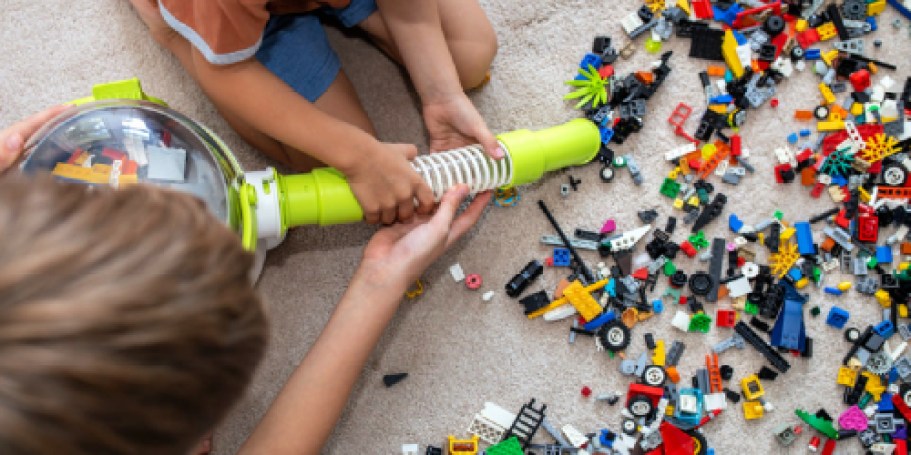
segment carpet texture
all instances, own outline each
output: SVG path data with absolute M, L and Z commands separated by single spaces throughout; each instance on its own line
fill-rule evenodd
M 705 102 L 697 74 L 708 62 L 686 58 L 690 40 L 672 38 L 672 74 L 649 103 L 645 129 L 614 150 L 634 155 L 643 170 L 645 184 L 635 187 L 625 169 L 609 185 L 598 180 L 596 165 L 570 171 L 583 182 L 579 190 L 563 200 L 558 189 L 567 177 L 557 173 L 522 189 L 522 201 L 513 208 L 491 207 L 474 231 L 423 275 L 427 290 L 421 299 L 405 302 L 376 349 L 325 452 L 331 454 L 398 454 L 402 443 L 443 445 L 446 435 L 464 436 L 472 417 L 489 400 L 515 412 L 531 397 L 548 405 L 548 418 L 557 425 L 571 424 L 586 432 L 606 427 L 618 430 L 620 409 L 579 396 L 583 384 L 596 392 L 625 391 L 630 379 L 618 373 L 619 361 L 596 351 L 593 342 L 581 336 L 574 345 L 567 344 L 568 322 L 527 321 L 518 304 L 502 292 L 503 286 L 529 259 L 546 257 L 551 250 L 537 242 L 540 235 L 553 232 L 534 202 L 543 198 L 566 229 L 598 229 L 606 218 L 615 218 L 621 230 L 638 227 L 637 210 L 657 208 L 661 227 L 673 210 L 658 189 L 669 167 L 662 152 L 683 143 L 665 122 L 679 100 L 701 108 Z M 5 125 L 44 106 L 86 95 L 94 83 L 138 76 L 147 92 L 167 100 L 172 107 L 207 125 L 224 138 L 247 170 L 273 164 L 239 140 L 176 60 L 152 41 L 125 0 L 98 0 L 90 2 L 6 0 L 0 14 L 0 123 Z M 482 0 L 501 41 L 490 84 L 471 96 L 493 132 L 522 128 L 539 129 L 580 116 L 560 99 L 568 91 L 564 85 L 596 34 L 608 34 L 623 42 L 619 19 L 641 5 L 635 1 Z M 272 316 L 272 340 L 266 357 L 248 393 L 216 431 L 216 453 L 233 453 L 253 428 L 320 331 L 346 285 L 373 227 L 355 226 L 295 229 L 281 246 L 271 253 L 258 286 Z M 783 210 L 786 220 L 799 221 L 834 205 L 828 198 L 811 199 L 800 185 L 775 185 L 773 147 L 785 143 L 785 135 L 810 124 L 794 125 L 792 111 L 818 105 L 817 76 L 806 70 L 779 87 L 780 107 L 752 110 L 742 134 L 757 171 L 735 187 L 716 182 L 729 199 L 723 218 L 711 224 L 706 234 L 727 236 L 726 213 L 737 213 L 748 225 L 769 217 L 776 210 Z M 771 430 L 781 422 L 796 423 L 793 408 L 826 409 L 836 416 L 843 408 L 834 376 L 847 347 L 841 332 L 807 316 L 807 332 L 816 342 L 813 359 L 791 359 L 792 369 L 774 381 L 764 381 L 766 397 L 777 409 L 760 420 L 745 422 L 740 405 L 732 406 L 704 431 L 716 453 L 789 453 L 775 443 Z M 331 31 L 330 36 L 382 140 L 427 144 L 412 88 L 400 69 L 364 41 Z M 678 339 L 688 346 L 680 362 L 680 373 L 687 381 L 713 343 L 732 335 L 732 330 L 713 328 L 708 335 L 680 333 L 670 326 L 671 310 L 635 327 L 628 354 L 635 357 L 644 351 L 643 333 L 650 332 L 669 343 Z M 896 63 L 900 70 L 888 73 L 901 84 L 908 73 L 909 38 L 907 20 L 898 31 L 888 24 L 899 15 L 889 8 L 880 20 L 884 47 L 869 51 L 877 58 Z M 850 292 L 837 300 L 811 288 L 812 302 L 826 311 L 835 303 L 851 311 L 850 326 L 863 328 L 880 320 L 880 308 L 872 299 Z M 484 289 L 497 291 L 490 303 L 450 278 L 446 269 L 455 262 L 484 277 Z M 735 380 L 758 370 L 764 360 L 750 348 L 725 352 L 720 362 L 735 367 Z M 645 69 L 656 57 L 643 51 L 641 38 L 633 58 L 615 63 L 619 73 Z M 563 271 L 550 269 L 530 290 L 553 290 Z M 409 372 L 408 379 L 388 390 L 381 382 L 384 373 Z M 839 444 L 838 454 L 862 453 L 857 441 Z M 676 261 L 687 272 L 707 268 L 692 259 Z M 802 454 L 809 438 L 805 433 L 790 451 Z M 582 253 L 591 266 L 599 260 L 595 253 Z M 684 229 L 678 228 L 673 239 L 683 241 Z M 842 280 L 830 275 L 828 285 Z

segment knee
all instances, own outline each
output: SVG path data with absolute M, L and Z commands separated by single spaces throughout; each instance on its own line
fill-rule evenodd
M 497 37 L 492 27 L 488 25 L 470 40 L 454 45 L 453 56 L 460 81 L 463 88 L 468 89 L 476 88 L 484 84 L 487 80 L 492 63 L 497 53 L 498 47 Z

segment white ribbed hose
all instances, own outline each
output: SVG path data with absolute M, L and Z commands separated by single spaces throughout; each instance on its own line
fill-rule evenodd
M 512 179 L 512 171 L 511 160 L 508 151 L 502 159 L 496 161 L 487 156 L 480 145 L 473 145 L 442 152 L 422 155 L 411 161 L 413 167 L 422 177 L 432 190 L 437 201 L 441 199 L 446 190 L 458 184 L 468 184 L 472 194 L 501 187 L 509 183 Z

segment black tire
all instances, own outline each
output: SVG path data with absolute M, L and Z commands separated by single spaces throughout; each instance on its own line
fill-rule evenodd
M 648 365 L 643 371 L 641 379 L 644 384 L 654 387 L 663 387 L 666 381 L 667 377 L 665 370 L 661 366 L 655 365 Z
M 621 431 L 628 435 L 633 436 L 637 433 L 637 429 L 638 425 L 633 419 L 624 419 L 621 424 Z
M 899 164 L 891 163 L 884 166 L 883 167 L 881 174 L 883 182 L 887 185 L 894 186 L 900 186 L 904 185 L 907 179 L 907 173 L 903 167 Z
M 706 439 L 704 435 L 696 430 L 691 430 L 686 433 L 693 439 L 694 448 L 693 455 L 706 455 L 708 448 L 708 444 Z
M 629 345 L 631 336 L 629 329 L 618 320 L 614 320 L 604 325 L 599 331 L 598 334 L 604 348 L 609 351 L 614 352 L 622 351 Z
M 636 395 L 630 399 L 627 408 L 635 418 L 644 418 L 649 416 L 654 409 L 652 402 L 647 396 L 641 395 Z
M 614 168 L 609 164 L 605 164 L 601 169 L 599 175 L 603 182 L 608 183 L 612 181 L 614 177 L 615 173 Z
M 844 336 L 846 341 L 853 343 L 859 339 L 861 335 L 860 331 L 856 328 L 851 327 L 844 331 Z

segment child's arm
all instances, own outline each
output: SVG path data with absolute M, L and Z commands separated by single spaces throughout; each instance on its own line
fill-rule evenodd
M 448 192 L 444 197 L 437 212 L 432 218 L 418 217 L 410 223 L 391 226 L 377 232 L 366 248 L 363 259 L 349 286 L 322 333 L 284 387 L 263 419 L 241 449 L 239 454 L 317 454 L 328 439 L 369 356 L 402 300 L 402 294 L 420 273 L 475 224 L 490 199 L 489 193 L 478 196 L 467 210 L 455 218 L 455 211 L 469 191 L 464 185 Z
M 294 149 L 304 151 L 315 158 L 338 169 L 347 176 L 353 191 L 364 210 L 367 221 L 390 223 L 398 219 L 408 220 L 415 210 L 414 201 L 418 201 L 417 213 L 429 213 L 434 203 L 431 190 L 406 160 L 418 152 L 412 144 L 383 144 L 367 133 L 354 126 L 336 119 L 317 108 L 295 92 L 254 58 L 234 64 L 222 66 L 209 63 L 188 41 L 173 31 L 164 21 L 154 0 L 131 0 L 134 6 L 156 40 L 174 54 L 207 94 L 220 108 L 232 113 L 254 128 Z
M 389 0 L 377 0 L 378 9 L 390 33 L 422 101 L 425 121 L 431 140 L 431 149 L 440 151 L 472 143 L 480 143 L 491 157 L 499 158 L 503 155 L 494 136 L 464 92 L 443 32 L 437 1 Z

